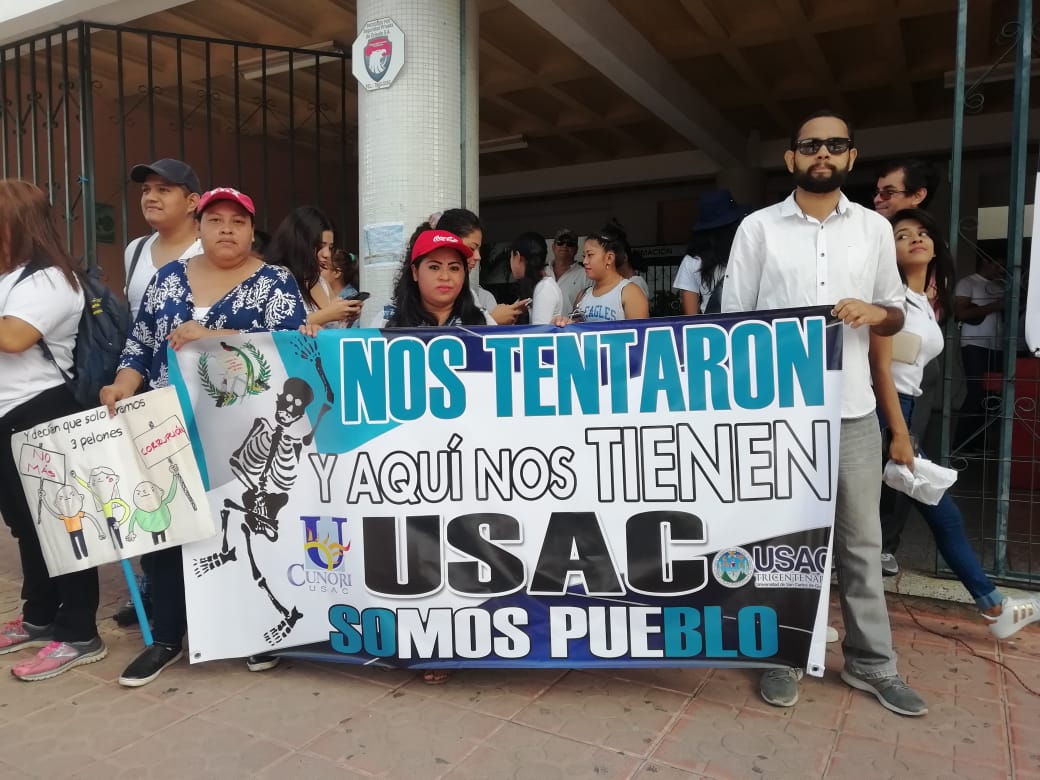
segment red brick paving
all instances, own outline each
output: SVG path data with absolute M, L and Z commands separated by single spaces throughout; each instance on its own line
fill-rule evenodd
M 791 709 L 773 708 L 759 700 L 758 673 L 727 669 L 587 671 L 519 670 L 457 672 L 445 686 L 425 686 L 414 673 L 292 662 L 264 674 L 249 674 L 240 662 L 174 666 L 151 685 L 134 691 L 119 688 L 114 680 L 141 643 L 139 632 L 119 630 L 107 619 L 101 629 L 111 651 L 108 659 L 42 683 L 21 684 L 6 673 L 23 654 L 0 655 L 0 778 L 278 778 L 529 778 L 533 780 L 560 778 L 820 778 L 944 780 L 950 778 L 1040 780 L 1040 698 L 1022 686 L 1040 689 L 1040 625 L 1005 643 L 996 643 L 972 610 L 962 605 L 894 595 L 889 603 L 901 672 L 929 701 L 930 714 L 920 719 L 901 718 L 881 708 L 871 696 L 849 688 L 839 680 L 840 649 L 829 647 L 826 677 L 802 681 L 800 702 Z M 18 604 L 11 544 L 0 547 L 0 621 L 12 616 Z M 103 572 L 104 614 L 110 614 L 122 599 L 118 573 L 111 566 Z

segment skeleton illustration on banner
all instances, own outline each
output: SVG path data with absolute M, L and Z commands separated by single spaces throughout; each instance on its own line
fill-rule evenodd
M 253 580 L 266 595 L 281 618 L 263 637 L 273 646 L 287 637 L 303 615 L 297 607 L 287 608 L 274 593 L 254 554 L 253 541 L 262 538 L 274 544 L 279 538 L 279 513 L 287 504 L 304 448 L 311 445 L 321 420 L 332 409 L 333 393 L 314 340 L 298 344 L 299 356 L 314 365 L 323 386 L 325 397 L 313 427 L 303 436 L 290 431 L 304 416 L 315 395 L 309 383 L 298 377 L 286 378 L 276 398 L 272 418 L 256 417 L 248 433 L 229 461 L 232 472 L 245 489 L 239 501 L 226 498 L 220 511 L 222 538 L 221 551 L 195 559 L 193 566 L 196 576 L 201 577 L 213 570 L 237 560 L 237 547 L 230 544 L 228 536 L 229 522 L 233 512 L 242 516 L 241 529 Z M 257 354 L 254 347 L 247 345 L 245 350 L 238 350 L 222 343 L 223 349 L 241 354 Z M 203 366 L 206 362 L 205 356 L 199 360 Z

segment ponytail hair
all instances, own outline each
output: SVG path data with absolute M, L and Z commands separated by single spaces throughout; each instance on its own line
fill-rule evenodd
M 616 266 L 624 266 L 628 260 L 631 252 L 631 248 L 624 228 L 617 220 L 612 218 L 609 222 L 593 235 L 588 236 L 586 240 L 591 239 L 601 244 L 605 251 L 615 253 Z

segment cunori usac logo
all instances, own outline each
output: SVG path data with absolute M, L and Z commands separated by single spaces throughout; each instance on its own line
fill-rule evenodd
M 341 567 L 346 553 L 351 548 L 348 540 L 344 545 L 343 526 L 346 522 L 346 518 L 322 516 L 305 516 L 301 518 L 305 526 L 305 540 L 304 547 L 306 554 L 305 566 L 309 569 L 332 571 Z
M 350 540 L 344 540 L 344 527 L 348 520 L 342 517 L 320 516 L 301 516 L 300 519 L 304 526 L 303 543 L 304 558 L 302 563 L 293 563 L 288 567 L 287 578 L 290 584 L 296 587 L 306 587 L 313 591 L 347 593 L 351 585 L 351 574 L 345 570 L 345 560 L 351 546 Z

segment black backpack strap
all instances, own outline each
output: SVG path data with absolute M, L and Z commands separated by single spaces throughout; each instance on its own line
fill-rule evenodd
M 43 337 L 37 343 L 46 359 L 57 369 L 67 387 L 74 396 L 76 390 L 73 378 L 59 367 L 52 352 L 47 345 Z
M 721 303 L 723 288 L 723 280 L 719 279 L 716 283 L 709 296 L 703 314 L 716 314 L 721 313 Z
M 134 249 L 130 265 L 125 278 L 124 294 L 128 293 L 129 284 L 133 276 L 141 256 L 145 244 L 152 235 L 140 237 L 136 241 L 136 245 Z
M 27 262 L 15 283 L 16 285 L 37 271 L 42 270 L 44 266 L 39 263 L 34 259 Z
M 73 377 L 68 374 L 64 371 L 58 365 L 54 356 L 45 341 L 45 337 L 41 335 L 41 338 L 36 342 L 45 357 L 58 371 L 69 390 L 75 395 L 75 388 Z M 30 260 L 23 269 L 15 283 L 16 285 L 44 267 L 34 260 Z M 85 305 L 87 305 L 86 296 L 86 292 L 79 274 L 76 273 L 77 280 L 84 298 Z

